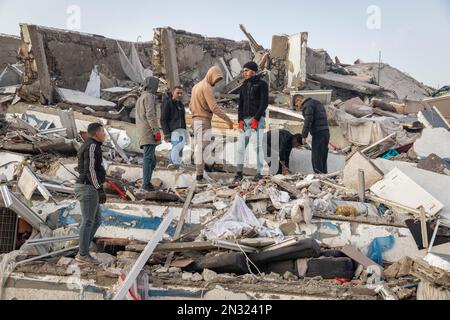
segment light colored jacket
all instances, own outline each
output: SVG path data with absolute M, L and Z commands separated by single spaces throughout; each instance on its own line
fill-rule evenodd
M 223 79 L 223 75 L 219 67 L 215 66 L 210 68 L 207 74 L 204 79 L 194 86 L 192 90 L 192 95 L 190 104 L 190 108 L 193 118 L 201 118 L 211 120 L 214 114 L 222 119 L 227 122 L 231 122 L 230 118 L 226 114 L 220 106 L 218 105 L 214 95 L 214 91 L 213 86 L 216 81 L 221 78 Z
M 157 132 L 160 132 L 160 128 L 158 122 L 157 112 L 155 99 L 155 95 L 148 92 L 144 92 L 138 100 L 136 104 L 136 124 L 139 137 L 139 144 L 142 149 L 146 145 L 157 145 L 161 142 L 156 143 L 154 136 Z

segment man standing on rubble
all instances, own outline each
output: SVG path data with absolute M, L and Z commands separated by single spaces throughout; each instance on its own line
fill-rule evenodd
M 194 140 L 195 148 L 194 155 L 197 174 L 197 182 L 205 183 L 204 176 L 205 161 L 204 160 L 204 151 L 210 142 L 207 138 L 212 126 L 211 122 L 212 122 L 213 115 L 216 115 L 225 121 L 230 129 L 234 128 L 233 123 L 230 119 L 217 103 L 214 94 L 214 86 L 222 80 L 223 80 L 223 75 L 219 67 L 215 66 L 210 68 L 204 79 L 193 87 L 190 108 L 192 114 L 194 130 Z
M 182 102 L 183 90 L 182 86 L 176 86 L 165 98 L 162 105 L 160 122 L 164 135 L 165 141 L 172 144 L 172 150 L 170 156 L 170 162 L 169 169 L 179 169 L 182 162 L 182 153 L 187 141 L 188 137 L 186 129 L 185 111 L 185 107 Z
M 262 144 L 264 149 L 265 158 L 270 170 L 270 175 L 284 174 L 283 175 L 289 174 L 290 156 L 293 148 L 300 148 L 303 143 L 303 138 L 301 134 L 292 135 L 289 131 L 282 129 L 267 131 L 264 135 Z
M 267 83 L 258 76 L 257 77 L 258 65 L 252 61 L 245 64 L 243 69 L 243 73 L 245 80 L 241 88 L 238 115 L 240 135 L 238 141 L 237 174 L 235 178 L 235 182 L 240 182 L 243 178 L 243 173 L 246 150 L 252 134 L 256 133 L 256 142 L 254 146 L 257 160 L 257 174 L 254 178 L 254 181 L 259 181 L 262 177 L 263 160 L 262 141 L 262 135 L 265 124 L 265 115 L 268 105 L 269 91 Z
M 306 99 L 303 95 L 296 96 L 295 104 L 302 112 L 305 119 L 302 133 L 303 139 L 303 144 L 306 144 L 306 139 L 310 133 L 312 136 L 312 164 L 315 174 L 327 174 L 328 172 L 327 166 L 330 138 L 330 134 L 326 111 L 324 105 L 318 101 L 310 98 Z
M 90 255 L 89 249 L 96 233 L 102 222 L 100 210 L 100 204 L 106 203 L 106 195 L 103 188 L 106 176 L 106 172 L 103 166 L 102 144 L 105 140 L 105 132 L 101 124 L 97 123 L 93 123 L 88 126 L 88 135 L 89 137 L 79 150 L 78 155 L 78 169 L 79 175 L 75 187 L 76 199 L 80 202 L 82 215 L 82 222 L 80 228 L 80 246 L 79 253 L 76 257 L 76 261 L 83 263 L 98 264 L 100 263 Z
M 161 142 L 162 138 L 160 129 L 158 124 L 156 104 L 156 95 L 159 83 L 159 79 L 155 77 L 150 77 L 145 80 L 143 92 L 136 104 L 136 124 L 139 137 L 139 142 L 141 149 L 144 149 L 143 170 L 143 184 L 142 189 L 149 192 L 155 191 L 155 189 L 151 182 L 153 172 L 156 166 L 156 158 L 155 154 L 156 148 Z

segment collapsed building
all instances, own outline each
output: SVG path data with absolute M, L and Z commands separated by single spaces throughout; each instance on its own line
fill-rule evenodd
M 376 299 L 397 300 L 450 298 L 449 259 L 450 200 L 447 189 L 450 184 L 450 100 L 449 87 L 436 91 L 387 64 L 357 62 L 351 66 L 332 59 L 325 50 L 308 48 L 308 32 L 273 36 L 271 49 L 264 49 L 242 25 L 247 40 L 238 42 L 220 38 L 211 38 L 171 28 L 156 28 L 152 41 L 135 43 L 22 23 L 20 40 L 3 35 L 0 40 L 11 44 L 0 52 L 0 64 L 5 70 L 0 77 L 0 136 L 0 216 L 0 299 L 172 299 L 183 298 L 224 299 Z M 235 141 L 221 141 L 227 127 L 221 119 L 213 119 L 219 163 L 207 175 L 209 185 L 195 185 L 194 167 L 189 164 L 192 142 L 185 147 L 183 171 L 166 170 L 170 145 L 162 144 L 157 150 L 159 164 L 152 181 L 161 191 L 143 193 L 140 189 L 142 156 L 134 123 L 134 109 L 146 76 L 154 75 L 160 78 L 159 103 L 163 92 L 181 83 L 185 88 L 187 104 L 192 86 L 203 78 L 210 67 L 216 65 L 222 69 L 225 79 L 216 89 L 216 96 L 232 120 L 237 120 L 238 91 L 243 81 L 241 74 L 242 65 L 251 59 L 256 62 L 270 87 L 270 105 L 266 114 L 267 129 L 284 128 L 296 133 L 301 132 L 303 117 L 293 106 L 294 97 L 299 94 L 319 100 L 327 106 L 331 135 L 328 175 L 315 175 L 310 164 L 311 151 L 305 148 L 292 152 L 289 176 L 269 176 L 258 183 L 247 180 L 238 185 L 232 183 L 236 166 Z M 95 257 L 103 263 L 98 267 L 78 265 L 73 258 L 76 252 L 81 210 L 74 194 L 77 161 L 75 156 L 89 123 L 98 121 L 106 125 L 108 136 L 104 156 L 107 169 L 109 201 L 101 208 L 103 222 L 96 236 Z M 247 155 L 245 175 L 255 174 L 251 156 Z M 187 111 L 187 125 L 191 127 L 192 117 Z

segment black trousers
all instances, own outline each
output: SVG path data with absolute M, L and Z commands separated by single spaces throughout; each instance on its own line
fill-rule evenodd
M 326 130 L 315 133 L 312 137 L 312 163 L 315 174 L 327 174 L 328 172 L 327 164 L 330 138 L 330 134 L 329 130 Z

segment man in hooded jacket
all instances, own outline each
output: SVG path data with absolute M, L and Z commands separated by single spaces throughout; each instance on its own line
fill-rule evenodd
M 139 137 L 139 144 L 142 150 L 144 148 L 143 171 L 143 185 L 142 189 L 146 191 L 154 191 L 155 189 L 151 182 L 153 172 L 156 166 L 156 158 L 155 154 L 156 148 L 161 142 L 162 137 L 158 122 L 156 105 L 155 101 L 159 83 L 159 79 L 155 77 L 150 77 L 145 80 L 144 91 L 136 104 L 136 124 Z
M 216 115 L 225 121 L 228 125 L 229 129 L 233 129 L 233 123 L 230 119 L 218 104 L 214 95 L 214 86 L 222 80 L 223 80 L 223 75 L 219 67 L 215 66 L 210 68 L 205 77 L 205 78 L 193 87 L 190 105 L 190 109 L 192 114 L 194 130 L 194 140 L 195 148 L 194 155 L 197 174 L 197 181 L 201 183 L 205 183 L 204 176 L 204 163 L 205 165 L 204 152 L 205 148 L 209 145 L 210 141 L 207 137 L 207 133 L 211 130 L 211 122 L 214 115 Z

